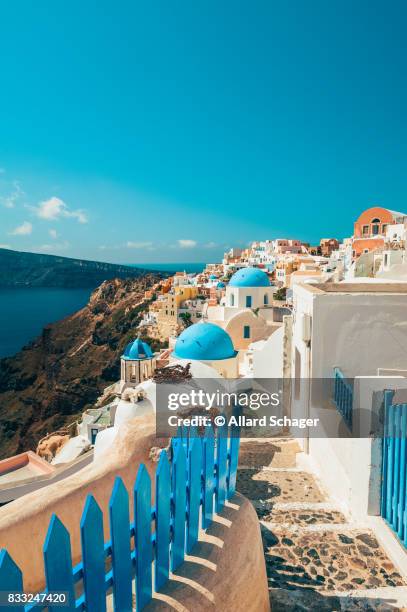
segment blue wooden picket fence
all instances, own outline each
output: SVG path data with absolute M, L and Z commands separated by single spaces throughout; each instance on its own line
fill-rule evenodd
M 212 523 L 214 512 L 219 513 L 235 492 L 240 438 L 238 429 L 230 430 L 225 426 L 215 432 L 209 426 L 202 437 L 198 436 L 196 429 L 178 431 L 177 436 L 171 440 L 170 459 L 166 450 L 161 452 L 155 475 L 156 496 L 155 505 L 151 506 L 151 483 L 149 474 L 143 464 L 139 467 L 133 491 L 133 498 L 135 522 L 130 522 L 128 492 L 121 478 L 116 477 L 109 504 L 110 542 L 104 542 L 103 513 L 92 494 L 87 497 L 80 524 L 82 561 L 72 568 L 70 537 L 68 531 L 56 515 L 51 518 L 43 549 L 46 588 L 44 592 L 64 592 L 68 594 L 70 604 L 64 610 L 84 610 L 94 612 L 106 612 L 106 594 L 112 589 L 115 612 L 128 612 L 132 610 L 132 585 L 135 578 L 136 608 L 141 611 L 152 598 L 153 589 L 159 591 L 169 579 L 169 571 L 174 571 L 183 563 L 185 554 L 191 553 L 197 541 L 200 527 L 205 529 Z M 4 548 L 0 553 L 0 591 L 23 591 L 23 574 Z M 27 604 L 13 609 L 22 612 L 46 608 L 52 612 L 58 612 L 58 606 Z
M 353 386 L 345 377 L 342 371 L 338 367 L 334 367 L 334 389 L 333 398 L 337 409 L 350 429 L 352 429 L 353 411 Z
M 406 485 L 407 477 L 407 404 L 392 404 L 395 391 L 384 391 L 384 426 L 383 449 L 381 506 L 381 514 L 396 534 L 402 543 L 407 547 L 407 489 Z

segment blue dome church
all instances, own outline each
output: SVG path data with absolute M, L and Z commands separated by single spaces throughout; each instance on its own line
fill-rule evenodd
M 139 337 L 127 344 L 121 357 L 121 382 L 120 389 L 122 394 L 125 389 L 131 387 L 135 387 L 142 382 L 152 377 L 156 366 L 156 357 L 148 343 L 143 341 Z
M 238 376 L 238 354 L 228 333 L 221 327 L 215 324 L 207 322 L 199 322 L 185 329 L 176 340 L 174 350 L 171 356 L 173 360 L 192 361 L 200 361 L 214 368 L 222 376 L 226 378 L 233 378 Z
M 209 305 L 207 311 L 208 320 L 220 325 L 231 337 L 234 347 L 239 350 L 247 349 L 251 343 L 268 338 L 275 329 L 273 325 L 273 297 L 276 287 L 271 284 L 267 273 L 263 269 L 252 267 L 244 267 L 235 272 L 226 287 L 225 296 L 218 305 Z

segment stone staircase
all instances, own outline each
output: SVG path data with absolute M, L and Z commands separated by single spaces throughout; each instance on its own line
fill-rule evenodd
M 314 476 L 310 473 L 297 468 L 296 455 L 300 450 L 295 440 L 288 439 L 242 440 L 240 453 L 237 489 L 253 503 L 259 518 L 262 533 L 272 612 L 304 611 L 369 610 L 373 611 L 396 610 L 407 610 L 407 585 L 370 530 L 350 521 L 329 499 Z

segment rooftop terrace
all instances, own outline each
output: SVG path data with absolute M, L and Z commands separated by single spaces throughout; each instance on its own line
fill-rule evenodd
M 381 282 L 376 279 L 371 279 L 372 283 L 367 281 L 359 282 L 329 283 L 325 283 L 305 284 L 301 283 L 301 287 L 312 293 L 319 294 L 335 293 L 338 294 L 354 294 L 358 293 L 381 294 L 407 294 L 407 282 L 389 282 L 386 278 L 386 282 Z

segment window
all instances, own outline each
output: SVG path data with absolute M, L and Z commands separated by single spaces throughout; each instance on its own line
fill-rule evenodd
M 372 220 L 372 234 L 374 235 L 378 235 L 380 230 L 380 219 L 376 218 Z
M 248 295 L 247 297 L 246 295 L 246 307 L 249 308 L 252 306 L 252 296 Z
M 248 326 L 244 326 L 243 331 L 243 336 L 245 339 L 249 339 L 250 337 L 250 326 L 246 325 Z
M 368 225 L 364 225 L 362 229 L 363 236 L 364 235 L 368 235 L 369 233 L 369 227 Z
M 234 296 L 233 292 L 230 296 L 230 305 L 233 306 L 234 306 Z
M 264 297 L 264 305 L 268 305 L 269 301 L 268 298 L 268 294 L 265 294 Z

